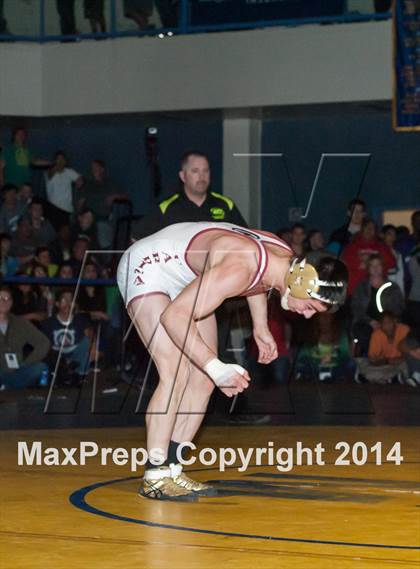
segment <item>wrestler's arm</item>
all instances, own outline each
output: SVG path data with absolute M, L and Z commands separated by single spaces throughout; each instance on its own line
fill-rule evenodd
M 251 315 L 253 326 L 253 335 L 259 351 L 258 362 L 266 365 L 278 357 L 277 346 L 275 341 L 269 329 L 268 322 L 267 295 L 266 292 L 258 295 L 248 296 L 247 300 Z
M 239 295 L 249 286 L 253 276 L 253 271 L 247 268 L 245 260 L 240 255 L 235 253 L 235 255 L 227 255 L 222 261 L 203 273 L 202 277 L 198 277 L 183 290 L 168 306 L 161 316 L 160 320 L 168 334 L 177 346 L 202 370 L 208 362 L 218 356 L 206 344 L 199 333 L 196 321 L 201 319 L 213 313 L 217 307 L 221 305 L 225 299 Z

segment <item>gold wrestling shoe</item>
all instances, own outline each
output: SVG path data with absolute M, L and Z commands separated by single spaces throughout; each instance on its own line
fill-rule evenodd
M 203 496 L 213 497 L 219 495 L 216 489 L 210 485 L 196 481 L 192 479 L 184 473 L 182 469 L 182 465 L 178 463 L 179 464 L 171 464 L 170 467 L 173 482 L 180 488 L 185 489 L 199 496 Z
M 197 494 L 190 490 L 175 483 L 171 476 L 171 469 L 168 467 L 163 467 L 154 469 L 146 470 L 139 491 L 139 495 L 146 498 L 159 500 L 178 501 L 197 501 Z

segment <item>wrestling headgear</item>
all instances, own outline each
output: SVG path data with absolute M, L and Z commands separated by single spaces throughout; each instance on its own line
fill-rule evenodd
M 343 288 L 347 285 L 344 281 L 334 282 L 320 280 L 318 273 L 314 266 L 308 263 L 305 258 L 302 260 L 294 259 L 291 265 L 288 273 L 286 277 L 286 292 L 295 298 L 304 300 L 309 299 L 315 299 L 327 304 L 334 305 L 340 304 L 339 300 L 331 299 L 323 297 L 319 292 L 320 287 L 332 287 Z

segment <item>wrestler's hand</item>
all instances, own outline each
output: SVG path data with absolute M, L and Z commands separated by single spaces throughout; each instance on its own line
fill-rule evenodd
M 271 333 L 267 327 L 266 329 L 262 330 L 254 330 L 253 335 L 255 341 L 257 345 L 259 352 L 258 362 L 262 364 L 268 364 L 274 360 L 278 358 L 278 354 L 277 345 Z
M 246 370 L 244 370 L 244 373 L 236 373 L 228 380 L 227 385 L 219 385 L 219 389 L 228 397 L 232 397 L 243 391 L 248 388 L 249 384 L 251 378 Z
M 203 369 L 210 377 L 216 385 L 220 388 L 223 393 L 229 397 L 233 397 L 235 395 L 244 391 L 249 386 L 250 377 L 247 371 L 237 364 L 226 364 L 215 358 L 205 365 Z

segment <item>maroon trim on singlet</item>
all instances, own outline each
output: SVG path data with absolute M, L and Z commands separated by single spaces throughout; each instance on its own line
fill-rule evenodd
M 187 259 L 187 255 L 192 244 L 195 239 L 200 235 L 206 232 L 211 231 L 224 231 L 232 235 L 232 233 L 229 229 L 213 227 L 211 227 L 200 231 L 192 237 L 188 243 L 184 254 L 184 258 L 185 262 L 190 269 L 195 275 L 199 276 L 199 274 L 192 268 Z M 255 286 L 253 283 L 255 279 L 259 273 L 261 265 L 262 257 L 261 249 L 258 245 L 259 242 L 246 235 L 242 233 L 233 233 L 233 235 L 247 238 L 253 243 L 257 244 L 259 255 L 257 271 L 251 282 Z M 266 253 L 266 261 L 264 269 L 260 276 L 262 276 L 266 270 L 267 262 L 267 251 Z
M 157 292 L 150 292 L 137 295 L 131 299 L 130 300 L 128 303 L 126 307 L 128 309 L 131 303 L 135 300 L 140 299 L 138 298 L 154 295 L 163 295 L 169 298 L 170 300 L 170 296 L 166 293 L 159 291 L 155 291 Z
M 274 241 L 267 241 L 266 244 L 270 244 L 281 247 L 282 248 L 288 251 L 293 255 L 293 251 L 291 247 L 283 240 L 276 236 L 272 238 L 268 236 L 263 232 L 259 230 L 255 230 L 253 229 L 252 231 L 260 235 L 264 238 L 265 237 L 268 239 L 275 239 L 279 242 L 278 243 Z

